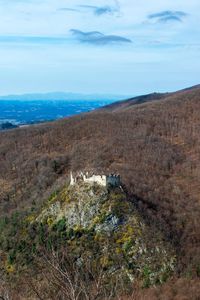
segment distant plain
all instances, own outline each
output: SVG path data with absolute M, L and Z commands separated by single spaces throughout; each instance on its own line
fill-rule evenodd
M 0 100 L 0 124 L 8 122 L 18 126 L 23 125 L 36 123 L 48 121 L 55 120 L 62 118 L 67 117 L 81 113 L 90 111 L 108 104 L 112 103 L 114 100 L 78 100 L 74 101 L 74 100 L 29 100 L 30 101 L 22 100 Z

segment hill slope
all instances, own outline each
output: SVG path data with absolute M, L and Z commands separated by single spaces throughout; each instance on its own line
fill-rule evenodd
M 126 109 L 130 109 L 133 106 L 140 104 L 157 101 L 158 100 L 165 100 L 174 96 L 178 96 L 178 94 L 184 94 L 184 92 L 191 92 L 197 90 L 197 92 L 200 88 L 200 85 L 195 85 L 195 86 L 188 88 L 184 89 L 180 91 L 168 93 L 153 93 L 145 95 L 139 96 L 125 100 L 112 103 L 108 105 L 101 109 L 104 110 L 112 112 L 121 111 Z
M 0 246 L 3 253 L 3 258 L 0 263 L 0 269 L 9 274 L 8 279 L 16 293 L 25 298 L 28 293 L 19 288 L 25 272 L 26 278 L 30 277 L 37 290 L 37 294 L 43 299 L 70 299 L 70 284 L 67 284 L 63 273 L 73 278 L 73 273 L 79 273 L 78 281 L 79 287 L 75 290 L 76 300 L 91 299 L 108 299 L 112 293 L 120 295 L 132 289 L 132 282 L 137 280 L 140 287 L 147 287 L 165 282 L 174 272 L 176 261 L 175 255 L 170 244 L 163 241 L 162 233 L 151 231 L 138 214 L 132 202 L 128 201 L 126 193 L 121 188 L 108 188 L 93 184 L 80 182 L 72 186 L 66 185 L 47 200 L 41 210 L 32 210 L 23 214 L 14 215 L 0 223 L 1 228 L 0 237 Z M 100 281 L 98 286 L 94 286 L 96 281 Z M 47 276 L 49 282 L 44 282 Z M 55 254 L 57 258 L 57 265 L 55 261 Z M 75 289 L 75 282 L 71 283 Z M 72 274 L 68 275 L 70 270 Z
M 0 133 L 0 202 L 2 215 L 15 210 L 24 210 L 32 205 L 39 207 L 50 194 L 65 183 L 70 170 L 76 171 L 83 170 L 93 170 L 104 173 L 113 172 L 120 173 L 124 183 L 135 206 L 147 224 L 162 231 L 167 241 L 172 244 L 177 253 L 178 259 L 177 276 L 186 276 L 197 278 L 200 274 L 200 231 L 199 227 L 200 207 L 200 140 L 199 136 L 200 126 L 200 88 L 197 87 L 165 95 L 146 96 L 152 101 L 135 106 L 135 100 L 122 103 L 90 113 L 48 124 L 7 132 Z
M 108 105 L 101 109 L 99 110 L 103 110 L 111 112 L 122 111 L 120 110 L 128 109 L 133 106 L 139 104 L 141 104 L 153 101 L 164 99 L 169 95 L 168 93 L 164 94 L 160 93 L 151 93 L 153 94 L 149 94 L 132 98 L 129 99 L 116 102 L 113 103 Z

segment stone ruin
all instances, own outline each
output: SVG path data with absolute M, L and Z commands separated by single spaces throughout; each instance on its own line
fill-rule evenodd
M 81 172 L 77 173 L 74 177 L 72 171 L 70 174 L 70 185 L 74 185 L 79 182 L 84 182 L 93 184 L 96 183 L 102 186 L 106 187 L 110 186 L 114 187 L 118 187 L 121 186 L 121 182 L 120 175 L 113 174 L 105 175 L 100 175 L 90 174 L 87 172 L 85 173 Z

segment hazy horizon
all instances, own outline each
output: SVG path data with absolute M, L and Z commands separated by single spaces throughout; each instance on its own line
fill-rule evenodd
M 99 92 L 95 93 L 82 93 L 67 91 L 56 91 L 38 92 L 18 93 L 4 94 L 0 94 L 0 100 L 9 100 L 9 96 L 12 100 L 18 100 L 18 98 L 22 97 L 23 99 L 21 100 L 25 100 L 25 97 L 30 96 L 30 100 L 31 100 L 35 99 L 32 97 L 37 96 L 44 97 L 43 99 L 39 98 L 34 100 L 61 100 L 59 97 L 60 96 L 66 97 L 66 99 L 62 99 L 65 100 L 74 100 L 69 98 L 71 97 L 77 100 L 82 100 L 78 98 L 75 97 L 83 97 L 83 99 L 90 100 L 90 98 L 97 97 L 94 101 L 103 100 L 102 97 L 107 97 L 114 100 L 116 99 L 118 100 L 122 100 L 128 98 L 132 98 L 144 95 L 151 93 L 163 93 L 174 92 L 182 90 L 193 87 L 199 85 L 199 82 L 191 86 L 182 86 L 182 87 L 178 89 L 164 90 L 157 90 L 155 89 L 148 92 L 150 93 L 145 93 L 145 92 L 138 94 L 127 94 L 121 95 L 123 94 L 102 93 Z M 52 97 L 55 96 L 59 98 L 49 98 L 45 99 L 45 96 L 48 96 Z
M 5 98 L 12 97 L 18 97 L 35 96 L 54 96 L 52 95 L 59 96 L 67 96 L 69 97 L 70 95 L 74 97 L 76 96 L 90 97 L 96 97 L 94 96 L 101 97 L 117 98 L 124 97 L 128 97 L 133 95 L 125 95 L 106 93 L 78 93 L 69 91 L 55 91 L 39 92 L 35 91 L 37 92 L 23 93 L 18 93 L 4 94 L 0 94 L 0 100 Z M 79 98 L 78 100 L 80 100 Z

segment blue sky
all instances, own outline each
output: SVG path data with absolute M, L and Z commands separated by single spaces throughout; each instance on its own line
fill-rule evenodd
M 0 94 L 43 92 L 60 91 L 72 92 L 134 95 L 157 91 L 170 91 L 200 83 L 200 0 L 153 0 L 149 1 L 145 0 L 78 0 L 0 0 Z

